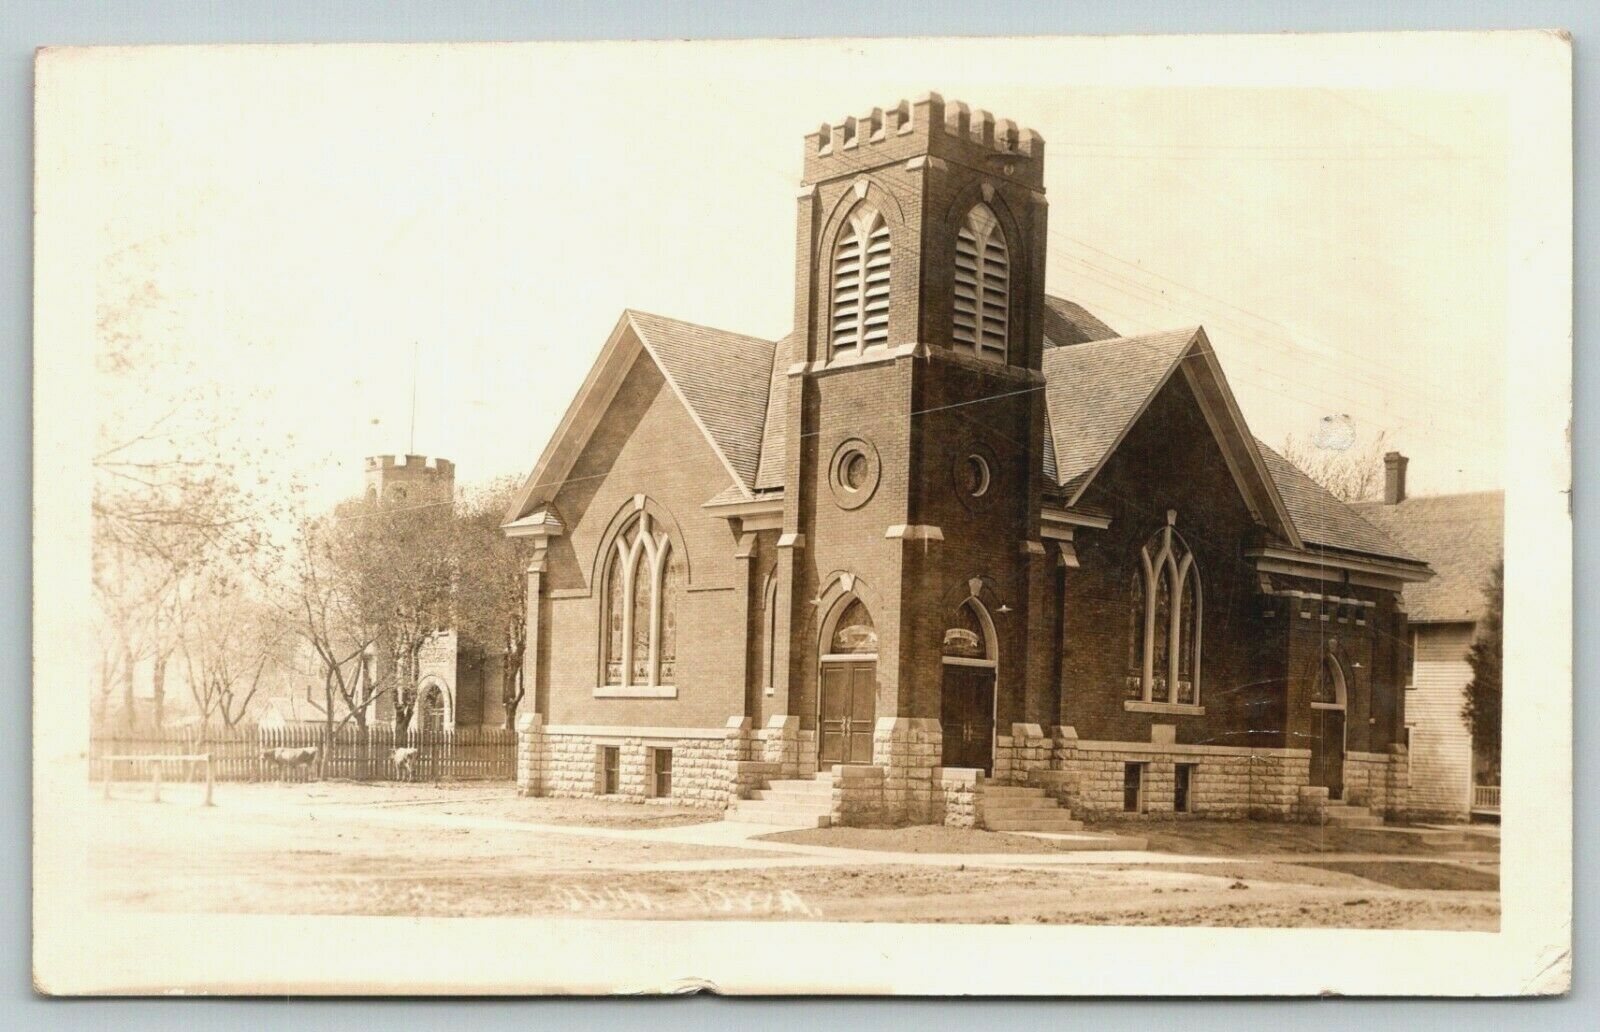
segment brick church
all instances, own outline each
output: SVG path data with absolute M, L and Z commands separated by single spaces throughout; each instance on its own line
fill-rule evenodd
M 530 540 L 526 711 L 519 716 L 519 783 L 526 794 L 652 797 L 794 817 L 849 823 L 972 822 L 975 806 L 1027 808 L 1042 794 L 1078 811 L 1325 819 L 1364 806 L 1363 821 L 1402 814 L 1406 806 L 1404 585 L 1432 575 L 1421 562 L 1252 436 L 1202 328 L 1124 338 L 1076 304 L 1044 293 L 1047 248 L 1043 141 L 1037 133 L 930 94 L 808 135 L 797 207 L 794 331 L 776 342 L 627 310 L 508 513 L 506 533 Z

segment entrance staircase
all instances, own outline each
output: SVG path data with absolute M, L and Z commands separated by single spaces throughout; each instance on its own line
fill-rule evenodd
M 1063 809 L 1055 799 L 1046 795 L 1044 788 L 1006 785 L 985 781 L 980 786 L 980 824 L 984 829 L 999 832 L 1070 833 L 1082 830 L 1082 822 L 1072 818 L 1070 811 Z
M 1341 800 L 1329 800 L 1326 805 L 1325 814 L 1325 825 L 1332 826 L 1354 828 L 1369 828 L 1382 827 L 1384 823 L 1382 816 L 1372 814 L 1368 807 L 1352 805 Z
M 833 801 L 834 777 L 832 770 L 817 774 L 813 779 L 787 779 L 770 781 L 768 787 L 752 791 L 752 798 L 737 800 L 726 813 L 724 819 L 733 822 L 763 824 L 799 828 L 824 828 L 830 826 Z

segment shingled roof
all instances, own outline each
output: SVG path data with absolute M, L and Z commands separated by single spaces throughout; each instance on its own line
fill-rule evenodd
M 1425 561 L 1401 546 L 1377 527 L 1362 518 L 1352 506 L 1341 501 L 1287 460 L 1258 439 L 1256 443 L 1303 539 L 1309 544 L 1340 550 L 1414 562 Z
M 665 375 L 747 489 L 754 487 L 760 465 L 764 426 L 775 351 L 774 342 L 637 311 L 630 311 L 632 322 Z
M 1119 334 L 1081 306 L 1064 298 L 1045 295 L 1043 334 L 1046 348 L 1052 348 L 1117 338 Z
M 1407 498 L 1399 503 L 1365 502 L 1355 506 L 1360 515 L 1417 554 L 1436 571 L 1434 580 L 1404 586 L 1404 596 L 1410 621 L 1417 623 L 1475 622 L 1483 616 L 1488 603 L 1484 591 L 1494 565 L 1502 559 L 1504 544 L 1504 494 L 1498 491 Z
M 1047 411 L 1053 447 L 1054 470 L 1047 461 L 1045 470 L 1072 493 L 1117 443 L 1156 390 L 1164 383 L 1195 337 L 1198 329 L 1189 329 L 1134 338 L 1120 338 L 1048 349 L 1043 357 Z
M 714 495 L 715 500 L 729 501 L 783 489 L 787 447 L 788 338 L 775 342 L 631 310 L 624 317 L 736 479 Z M 1210 352 L 1199 327 L 1148 335 L 1092 340 L 1090 334 L 1114 332 L 1074 302 L 1047 296 L 1044 367 L 1047 409 L 1044 472 L 1073 497 L 1097 470 L 1177 366 L 1198 344 Z M 1246 431 L 1246 441 L 1261 455 L 1261 464 L 1282 505 L 1293 530 L 1309 546 L 1417 563 L 1421 561 Z

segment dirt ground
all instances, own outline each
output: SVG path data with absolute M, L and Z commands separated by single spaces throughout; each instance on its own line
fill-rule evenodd
M 1207 856 L 1327 853 L 1365 853 L 1403 855 L 1430 855 L 1442 852 L 1429 838 L 1376 830 L 1255 821 L 1189 820 L 1149 821 L 1109 820 L 1085 822 L 1085 830 L 1144 837 L 1149 850 Z M 1462 843 L 1442 848 L 1452 851 L 1498 854 L 1497 839 L 1461 832 Z
M 869 847 L 846 850 L 772 839 L 735 842 L 726 825 L 692 825 L 715 815 L 599 800 L 521 799 L 505 786 L 382 786 L 317 784 L 285 786 L 219 785 L 217 806 L 206 810 L 177 790 L 157 805 L 128 792 L 96 806 L 89 865 L 97 898 L 109 907 L 142 911 L 437 916 L 563 916 L 681 919 L 759 918 L 851 921 L 1295 926 L 1493 930 L 1499 923 L 1493 854 L 1444 853 L 1433 859 L 1375 856 L 1357 860 L 1312 848 L 1274 861 L 1209 862 L 1197 851 L 1193 864 L 1168 854 L 1063 854 L 1024 836 L 965 831 L 963 857 L 951 856 L 949 829 L 914 829 L 891 848 L 927 859 L 891 857 Z

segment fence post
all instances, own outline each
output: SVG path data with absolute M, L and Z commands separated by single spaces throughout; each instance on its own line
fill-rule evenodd
M 152 763 L 152 802 L 159 802 L 161 793 L 161 769 L 162 765 L 161 761 L 157 760 Z
M 103 782 L 103 800 L 110 800 L 111 796 L 111 782 L 115 761 L 108 759 L 102 759 L 103 769 L 102 768 Z
M 210 753 L 203 755 L 203 760 L 205 768 L 205 795 L 203 805 L 209 807 L 213 805 L 213 773 Z

